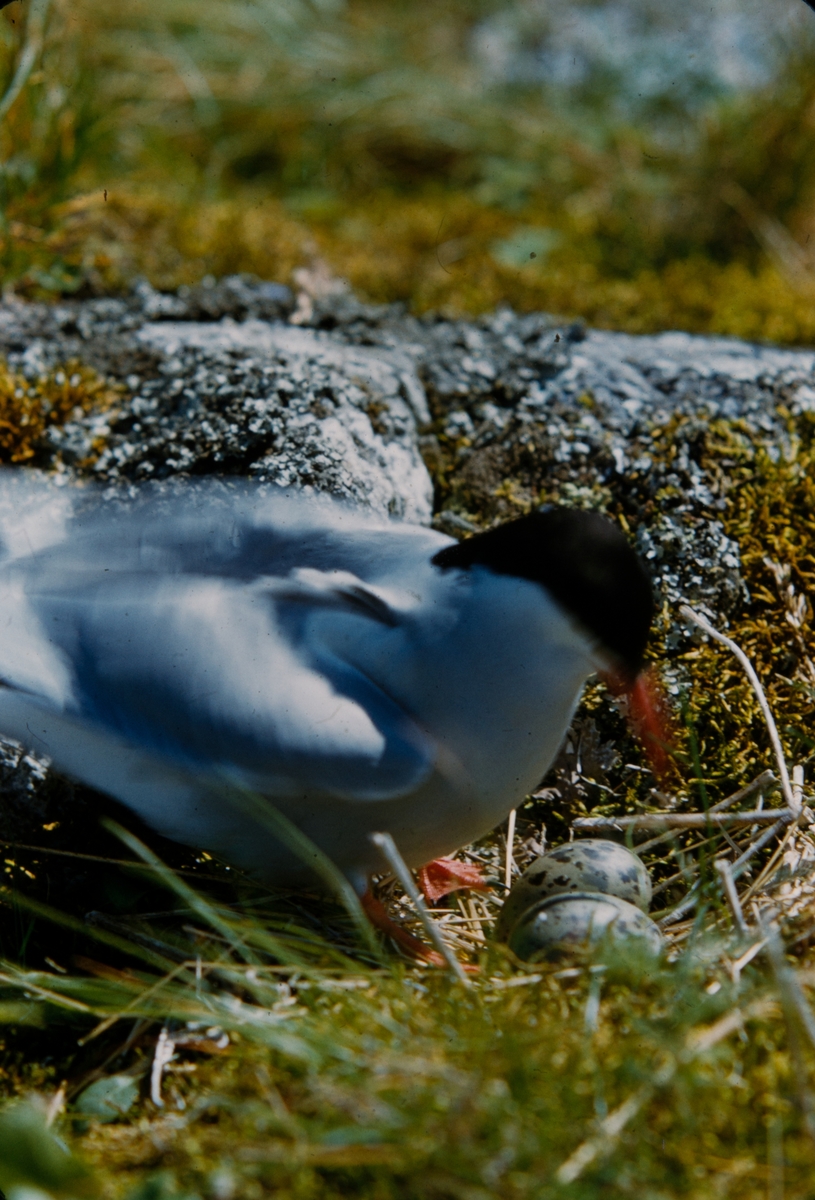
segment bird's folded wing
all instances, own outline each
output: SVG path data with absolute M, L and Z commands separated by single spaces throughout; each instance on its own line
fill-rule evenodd
M 204 575 L 248 581 L 270 573 L 285 577 L 298 568 L 352 571 L 367 579 L 400 572 L 405 563 L 429 558 L 450 540 L 431 530 L 392 521 L 325 496 L 304 497 L 303 493 L 236 480 L 163 481 L 158 488 L 142 487 L 134 497 L 126 494 L 111 496 L 95 488 L 56 487 L 33 473 L 0 469 L 0 562 L 22 561 L 33 571 L 69 573 L 96 569 L 143 571 L 165 576 L 175 574 Z
M 297 596 L 297 582 L 288 582 L 276 600 L 273 589 L 203 578 L 149 576 L 112 572 L 99 579 L 59 580 L 26 596 L 26 637 L 41 640 L 50 657 L 68 666 L 71 687 L 62 686 L 63 712 L 179 769 L 240 780 L 271 795 L 324 794 L 359 800 L 392 798 L 413 791 L 432 770 L 437 752 L 432 741 L 376 683 L 305 636 L 303 612 L 309 613 L 309 590 L 317 596 L 314 606 L 370 623 L 370 637 L 390 631 L 391 622 L 383 600 L 344 579 L 334 593 L 310 579 Z M 15 678 L 15 658 L 0 633 L 0 676 L 6 685 L 32 691 L 31 679 Z M 54 712 L 59 702 L 52 691 L 34 686 L 34 696 Z M 288 605 L 298 611 L 287 626 L 283 609 Z M 61 755 L 53 744 L 49 751 L 58 767 Z

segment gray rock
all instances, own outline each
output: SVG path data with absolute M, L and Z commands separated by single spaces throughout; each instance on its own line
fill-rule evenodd
M 242 474 L 288 486 L 313 487 L 412 521 L 428 523 L 432 512 L 432 482 L 418 450 L 418 426 L 430 418 L 412 360 L 396 351 L 350 346 L 335 342 L 325 333 L 251 319 L 240 325 L 227 317 L 215 324 L 170 321 L 145 323 L 134 338 L 157 357 L 158 375 L 133 384 L 135 393 L 105 433 L 93 417 L 79 420 L 54 433 L 53 443 L 65 461 L 80 461 L 90 453 L 94 439 L 104 436 L 107 444 L 93 468 L 98 478 L 156 479 L 180 472 Z
M 289 317 L 294 307 L 294 298 L 290 288 L 277 283 L 262 281 L 250 275 L 233 275 L 217 281 L 209 276 L 196 286 L 179 288 L 178 293 L 169 295 L 155 291 L 146 281 L 139 281 L 134 290 L 145 316 L 151 319 L 178 319 L 194 321 L 219 320 L 227 315 L 238 320 L 250 318 L 276 320 Z
M 128 297 L 46 305 L 0 304 L 0 346 L 13 366 L 31 377 L 73 356 L 126 383 L 130 394 L 117 413 L 86 416 L 51 434 L 51 449 L 68 471 L 76 470 L 101 442 L 104 447 L 91 472 L 99 479 L 131 481 L 180 473 L 240 474 L 328 491 L 410 520 L 430 520 L 433 488 L 422 457 L 436 474 L 438 525 L 456 535 L 545 499 L 623 511 L 665 601 L 689 601 L 723 624 L 746 597 L 737 546 L 726 537 L 720 515 L 725 503 L 721 480 L 705 477 L 694 445 L 712 420 L 738 421 L 777 450 L 789 437 L 780 404 L 795 415 L 815 409 L 815 353 L 674 333 L 639 337 L 564 324 L 545 314 L 518 315 L 506 308 L 474 321 L 409 316 L 401 305 L 366 305 L 342 289 L 308 303 L 308 328 L 286 322 L 294 302 L 287 288 L 235 275 L 167 296 L 140 282 Z M 654 449 L 661 429 L 681 416 L 670 465 Z
M 17 743 L 0 737 L 0 810 L 2 814 L 2 836 L 11 842 L 28 840 L 28 834 L 33 827 L 39 828 L 46 819 L 47 786 L 49 781 L 49 761 L 28 752 Z
M 175 320 L 187 307 L 200 314 L 201 304 L 173 296 L 163 297 L 141 284 L 129 301 L 108 300 L 61 306 L 10 306 L 0 313 L 0 336 L 11 365 L 31 378 L 70 358 L 78 358 L 124 382 L 130 394 L 116 411 L 83 415 L 50 433 L 51 450 L 64 469 L 73 470 L 95 457 L 91 475 L 107 482 L 163 478 L 175 474 L 241 474 L 281 484 L 316 488 L 410 521 L 428 523 L 432 514 L 432 482 L 419 450 L 419 429 L 431 420 L 413 356 L 402 349 L 360 346 L 332 338 L 328 333 L 250 317 L 239 324 L 231 314 L 211 323 Z M 222 312 L 226 298 L 236 298 L 235 312 L 251 312 L 249 285 L 228 289 L 203 289 L 222 299 L 212 312 Z M 261 298 L 275 285 L 257 283 Z
M 726 504 L 721 479 L 708 478 L 697 461 L 696 442 L 712 420 L 736 421 L 776 449 L 789 440 L 782 404 L 795 414 L 815 408 L 815 354 L 674 333 L 645 337 L 591 330 L 581 341 L 567 331 L 544 368 L 536 370 L 507 407 L 502 396 L 480 387 L 458 396 L 453 388 L 435 397 L 445 410 L 436 424 L 453 460 L 445 472 L 449 491 L 445 509 L 470 519 L 475 513 L 504 518 L 518 511 L 517 502 L 533 503 L 541 494 L 586 507 L 614 506 L 626 513 L 639 550 L 651 566 L 657 589 L 672 606 L 682 600 L 701 607 L 723 624 L 746 597 L 737 546 L 727 538 L 719 515 Z M 687 418 L 674 435 L 674 457 L 669 467 L 654 449 L 660 430 L 677 417 Z M 519 484 L 515 497 L 500 497 L 502 482 L 509 478 Z M 528 318 L 504 319 L 507 339 Z

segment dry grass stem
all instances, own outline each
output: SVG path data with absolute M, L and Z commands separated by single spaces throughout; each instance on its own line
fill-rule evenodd
M 777 783 L 774 773 L 769 769 L 764 771 L 752 781 L 734 793 L 720 801 L 710 806 L 708 811 L 712 813 L 723 812 L 736 804 L 740 803 L 758 793 L 769 791 L 772 785 Z
M 64 1111 L 66 1098 L 66 1083 L 63 1081 L 48 1103 L 45 1115 L 46 1125 L 48 1127 L 52 1126 L 55 1121 Z
M 438 925 L 432 918 L 416 885 L 412 875 L 390 834 L 378 832 L 370 834 L 370 840 L 380 851 L 412 903 L 430 940 L 446 961 L 451 971 L 463 986 L 469 988 L 471 984 L 458 960 L 447 942 L 442 935 Z
M 666 891 L 670 888 L 683 880 L 692 880 L 698 874 L 698 870 L 695 864 L 688 864 L 673 875 L 662 881 L 652 888 L 652 899 Z
M 676 838 L 673 829 L 692 828 L 706 828 L 707 821 L 697 824 L 682 820 L 688 816 L 706 816 L 706 814 L 683 814 L 679 812 L 645 812 L 632 816 L 610 817 L 577 817 L 573 824 L 574 830 L 605 830 L 632 829 L 633 833 L 646 832 L 651 828 L 666 830 L 637 846 L 637 853 L 641 854 Z M 724 812 L 736 804 L 769 790 L 777 781 L 771 770 L 763 770 L 753 781 L 714 804 L 707 810 L 708 815 Z M 723 828 L 723 822 L 717 821 L 717 828 Z M 776 809 L 777 815 L 782 810 Z
M 776 837 L 789 830 L 791 817 L 785 816 L 769 829 L 754 839 L 736 861 L 731 864 L 731 871 L 734 879 L 739 877 L 748 863 Z M 783 843 L 777 849 L 776 854 L 780 853 L 783 848 Z
M 728 648 L 736 657 L 744 670 L 757 698 L 768 732 L 776 758 L 782 789 L 787 806 L 797 815 L 801 812 L 801 806 L 793 792 L 784 754 L 776 724 L 760 681 L 749 659 L 735 642 L 718 631 L 702 616 L 686 605 L 680 605 L 680 615 L 703 630 L 706 634 Z
M 513 852 L 516 824 L 517 810 L 513 808 L 508 816 L 506 839 L 505 872 L 505 885 L 507 890 L 511 889 L 514 864 L 514 856 Z
M 700 895 L 700 887 L 698 881 L 693 886 L 685 899 L 656 922 L 662 930 L 680 921 L 689 912 L 695 907 Z
M 714 804 L 707 811 L 711 813 L 723 812 L 731 807 L 767 790 L 777 783 L 774 773 L 770 770 L 765 770 L 751 782 L 729 796 Z M 642 855 L 669 841 L 676 841 L 676 834 L 673 830 L 670 829 L 637 845 L 637 852 Z M 640 827 L 638 824 L 634 826 L 633 833 L 637 832 Z M 657 889 L 664 890 L 664 884 Z M 705 844 L 703 840 L 699 845 Z
M 763 950 L 766 944 L 766 939 L 763 938 L 755 943 L 734 962 L 730 966 L 730 973 L 734 984 L 738 986 L 742 970 Z
M 752 842 L 747 848 L 729 867 L 732 880 L 739 878 L 754 857 L 784 831 L 788 833 L 795 818 L 794 814 L 786 810 L 786 814 Z M 661 929 L 676 923 L 694 908 L 700 894 L 700 888 L 697 882 L 683 901 L 658 921 Z M 783 850 L 785 842 L 781 842 L 770 861 L 765 867 L 760 877 L 749 888 L 745 898 L 752 896 L 763 884 Z M 773 817 L 785 810 L 773 810 Z
M 694 1029 L 687 1035 L 684 1056 L 687 1061 L 710 1050 L 733 1033 L 742 1029 L 746 1021 L 762 1019 L 772 1015 L 777 1008 L 776 999 L 765 995 L 757 998 L 743 1010 L 736 1008 L 731 1009 L 711 1025 Z M 751 948 L 751 955 L 766 944 L 762 941 L 757 948 Z
M 583 1142 L 561 1165 L 554 1176 L 559 1184 L 570 1184 L 577 1180 L 596 1159 L 609 1153 L 625 1128 L 650 1100 L 655 1090 L 653 1084 L 647 1084 L 612 1112 L 601 1122 L 597 1136 Z
M 773 827 L 755 839 L 741 857 L 733 863 L 731 869 L 735 879 L 742 873 L 748 861 L 772 842 L 774 838 L 784 834 L 779 843 L 757 877 L 751 884 L 742 898 L 743 903 L 760 893 L 775 870 L 786 848 L 792 829 L 790 821 L 784 821 Z
M 721 878 L 725 897 L 732 914 L 734 922 L 740 933 L 746 938 L 749 934 L 749 929 L 744 917 L 730 864 L 727 860 L 719 859 L 715 862 L 715 867 Z
M 164 1103 L 161 1093 L 162 1077 L 165 1069 L 173 1058 L 175 1051 L 175 1044 L 168 1032 L 167 1027 L 163 1025 L 156 1043 L 151 1069 L 150 1080 L 150 1097 L 155 1106 L 163 1109 Z
M 5 93 L 0 101 L 0 121 L 4 120 L 26 85 L 40 55 L 43 47 L 50 0 L 32 0 L 27 20 L 25 41 L 13 76 Z
M 573 823 L 574 830 L 581 832 L 609 831 L 631 829 L 655 830 L 666 829 L 703 829 L 708 827 L 717 828 L 750 826 L 783 820 L 793 820 L 798 813 L 789 809 L 757 810 L 740 813 L 718 813 L 711 811 L 704 813 L 691 813 L 645 814 L 615 818 L 578 818 Z

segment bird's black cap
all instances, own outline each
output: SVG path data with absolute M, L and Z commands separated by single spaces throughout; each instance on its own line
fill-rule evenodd
M 517 576 L 543 585 L 556 601 L 608 650 L 632 678 L 639 672 L 654 611 L 652 588 L 645 567 L 616 524 L 600 514 L 577 509 L 554 506 L 503 524 L 439 551 L 431 560 L 438 567 L 467 569 L 478 563 L 499 574 Z

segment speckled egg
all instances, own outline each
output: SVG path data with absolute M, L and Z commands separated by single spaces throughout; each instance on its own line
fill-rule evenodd
M 508 940 L 509 947 L 521 960 L 534 961 L 554 957 L 569 951 L 589 948 L 607 938 L 617 942 L 637 940 L 647 952 L 656 955 L 662 949 L 663 939 L 658 927 L 637 907 L 618 897 L 594 892 L 556 894 L 545 899 L 525 912 L 510 933 Z
M 505 940 L 523 912 L 546 897 L 565 892 L 598 892 L 618 897 L 647 912 L 651 901 L 652 883 L 646 867 L 636 854 L 617 842 L 601 839 L 587 839 L 563 844 L 534 861 L 513 887 L 502 908 L 496 927 L 496 938 Z

